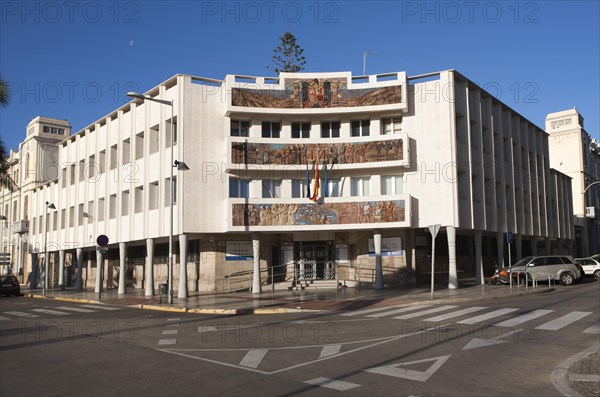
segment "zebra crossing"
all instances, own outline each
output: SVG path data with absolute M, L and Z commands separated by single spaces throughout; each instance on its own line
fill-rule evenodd
M 56 316 L 66 316 L 74 314 L 84 314 L 108 311 L 119 310 L 120 307 L 109 306 L 103 305 L 84 304 L 76 306 L 61 306 L 49 308 L 37 308 L 23 311 L 13 310 L 0 312 L 0 321 L 7 321 L 19 319 L 38 319 Z
M 514 327 L 535 321 L 536 326 L 539 330 L 556 331 L 575 324 L 581 321 L 583 333 L 592 334 L 600 334 L 600 320 L 590 324 L 591 315 L 595 312 L 585 311 L 573 311 L 566 313 L 561 313 L 550 309 L 522 310 L 516 307 L 493 309 L 483 306 L 475 306 L 463 308 L 453 305 L 434 306 L 424 304 L 425 305 L 370 308 L 346 312 L 339 315 L 346 317 L 362 317 L 372 319 L 378 319 L 385 318 L 399 320 L 411 320 L 435 323 L 452 321 L 457 324 L 472 325 L 487 322 L 493 322 L 495 326 L 504 327 Z

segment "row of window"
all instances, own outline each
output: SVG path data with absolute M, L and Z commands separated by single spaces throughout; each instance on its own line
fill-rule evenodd
M 320 179 L 320 195 L 325 196 L 325 189 L 327 189 L 327 197 L 343 197 L 344 193 L 343 185 L 346 180 L 349 180 L 350 186 L 350 195 L 354 197 L 361 196 L 368 196 L 373 195 L 371 185 L 371 177 L 352 177 L 350 178 L 329 178 L 325 187 L 325 179 Z M 381 176 L 381 195 L 392 195 L 403 194 L 403 176 Z M 229 198 L 249 198 L 249 188 L 250 180 L 232 177 L 229 177 Z M 261 180 L 262 192 L 262 198 L 282 198 L 282 180 L 278 179 L 266 179 Z M 308 191 L 306 179 L 291 179 L 291 198 L 298 198 L 307 197 Z M 314 180 L 309 180 L 309 188 L 314 189 Z
M 65 133 L 65 129 L 63 128 L 51 127 L 47 126 L 43 126 L 43 132 L 46 133 L 56 134 L 60 135 L 64 135 Z
M 402 117 L 394 117 L 390 118 L 383 118 L 381 121 L 381 134 L 384 135 L 394 134 L 402 132 Z M 350 122 L 350 132 L 352 137 L 371 136 L 371 120 L 365 119 L 363 120 L 355 120 Z M 263 121 L 261 124 L 261 137 L 266 138 L 280 138 L 282 122 L 274 121 Z M 230 126 L 230 136 L 249 137 L 250 133 L 251 121 L 239 120 L 232 119 Z M 340 138 L 341 121 L 327 121 L 321 123 L 321 138 Z M 291 122 L 291 137 L 294 139 L 305 139 L 310 138 L 311 122 Z
M 106 217 L 105 210 L 105 197 L 97 199 L 97 208 L 94 201 L 88 201 L 87 206 L 82 203 L 78 204 L 78 209 L 77 226 L 83 226 L 87 217 L 87 223 L 91 223 L 104 221 Z M 121 192 L 121 216 L 125 216 L 130 214 L 130 194 L 133 194 L 133 213 L 140 213 L 144 211 L 144 186 L 137 186 L 133 191 L 125 190 Z M 158 209 L 159 205 L 159 182 L 155 181 L 147 186 L 148 194 L 148 210 Z M 67 219 L 68 221 L 68 227 L 76 227 L 75 206 L 69 207 L 69 217 L 66 216 L 67 208 L 60 209 L 61 230 L 67 227 Z M 117 216 L 117 193 L 108 196 L 108 219 L 115 219 Z M 49 230 L 57 230 L 58 226 L 58 215 L 59 211 L 49 211 L 48 216 L 50 220 L 48 226 Z M 36 223 L 38 224 L 39 232 L 43 232 L 43 220 L 44 216 L 40 216 L 37 220 L 33 217 L 32 228 L 32 234 L 36 234 Z M 177 180 L 175 176 L 173 179 L 173 203 L 177 204 Z M 171 192 L 169 188 L 166 188 L 163 202 L 165 207 L 169 205 Z M 169 186 L 170 177 L 165 180 L 165 186 Z

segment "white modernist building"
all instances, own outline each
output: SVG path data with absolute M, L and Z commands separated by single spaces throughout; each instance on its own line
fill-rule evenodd
M 409 78 L 403 72 L 356 77 L 347 72 L 282 74 L 273 78 L 228 75 L 223 81 L 178 74 L 143 94 L 164 103 L 135 99 L 59 143 L 55 177 L 32 188 L 27 211 L 16 220 L 28 220 L 26 273 L 38 274 L 45 257 L 49 260 L 50 285 L 111 286 L 145 288 L 147 296 L 153 294 L 157 285 L 166 282 L 171 225 L 175 243 L 174 286 L 181 298 L 191 291 L 224 291 L 252 287 L 256 293 L 267 284 L 293 288 L 318 283 L 344 284 L 367 282 L 380 289 L 386 283 L 412 284 L 430 279 L 432 238 L 426 227 L 437 223 L 442 226 L 436 240 L 436 278 L 456 289 L 460 278 L 475 278 L 479 283 L 493 272 L 493 262 L 508 263 L 506 232 L 513 234 L 511 259 L 542 252 L 571 253 L 575 239 L 570 177 L 549 167 L 548 134 L 496 99 L 453 69 Z M 109 236 L 108 250 L 100 261 L 95 249 L 97 235 Z M 174 160 L 187 163 L 189 171 L 174 170 L 170 153 L 173 139 Z M 174 171 L 173 217 L 171 221 L 170 174 Z M 98 266 L 105 269 L 102 281 L 99 277 Z

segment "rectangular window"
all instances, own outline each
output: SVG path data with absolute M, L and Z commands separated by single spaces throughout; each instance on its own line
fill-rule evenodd
M 231 120 L 230 133 L 231 136 L 235 136 L 248 137 L 249 135 L 250 122 L 248 121 L 236 120 Z
M 95 161 L 95 155 L 90 155 L 89 158 L 88 164 L 89 170 L 88 175 L 90 179 L 94 178 L 96 175 L 96 169 L 98 166 Z
M 339 178 L 329 178 L 328 183 L 328 197 L 341 197 L 342 195 L 342 188 L 341 179 Z
M 105 172 L 106 152 L 107 151 L 103 150 L 99 152 L 98 161 L 98 169 L 100 174 L 102 174 Z
M 143 211 L 144 207 L 144 191 L 143 186 L 140 186 L 135 188 L 134 205 L 134 209 L 135 213 L 138 213 Z
M 78 205 L 78 226 L 79 226 L 83 225 L 84 217 L 84 204 L 82 203 Z
M 104 214 L 105 216 L 105 200 L 104 198 L 100 198 L 98 201 L 98 212 L 97 219 L 100 223 L 100 221 L 104 221 L 105 218 Z
M 295 198 L 302 198 L 307 196 L 306 181 L 306 179 L 296 179 L 292 180 L 292 197 Z M 309 183 L 311 182 L 309 179 Z
M 64 229 L 66 226 L 66 209 L 62 209 L 61 212 L 61 229 Z
M 351 180 L 351 195 L 355 197 L 358 196 L 370 196 L 370 177 L 352 177 Z
M 338 121 L 334 121 L 332 122 L 322 122 L 321 125 L 321 137 L 324 138 L 339 138 L 340 136 L 340 122 Z
M 31 223 L 31 234 L 34 235 L 36 234 L 36 219 L 38 218 L 33 217 Z M 0 227 L 2 227 L 1 225 Z
M 310 136 L 310 130 L 311 124 L 307 122 L 299 123 L 301 122 L 293 122 L 292 125 L 292 132 L 291 137 L 294 138 L 309 138 Z
M 130 162 L 130 138 L 123 140 L 122 164 L 126 164 Z
M 122 192 L 122 196 L 121 200 L 122 206 L 121 211 L 121 215 L 125 216 L 129 214 L 129 190 L 126 190 Z
M 365 136 L 369 136 L 370 134 L 370 120 L 356 120 L 351 122 L 351 136 L 354 137 Z
M 177 117 L 174 117 L 174 121 L 172 125 L 171 123 L 171 119 L 167 120 L 165 128 L 166 146 L 166 147 L 170 147 L 171 145 L 171 130 L 173 127 L 173 140 L 174 144 L 177 144 Z
M 94 221 L 95 214 L 94 209 L 94 203 L 93 201 L 89 201 L 88 203 L 87 212 L 87 219 L 88 223 L 93 223 Z
M 86 169 L 86 165 L 84 160 L 80 160 L 79 163 L 79 181 L 81 182 L 85 181 L 86 175 L 85 176 Z
M 262 180 L 262 198 L 281 198 L 281 180 L 269 179 L 265 179 L 267 180 Z
M 159 147 L 159 125 L 157 124 L 149 129 L 149 153 L 154 153 L 158 151 Z
M 241 179 L 233 177 L 229 177 L 229 198 L 249 198 L 249 179 Z
M 278 138 L 280 137 L 280 133 L 281 125 L 279 122 L 262 122 L 262 137 L 265 138 Z
M 136 160 L 142 158 L 144 154 L 144 133 L 143 131 L 136 134 L 135 141 L 135 158 Z
M 156 182 L 150 183 L 149 186 L 149 210 L 157 209 L 158 208 L 159 196 L 159 185 L 157 180 Z
M 394 195 L 403 194 L 403 183 L 402 185 L 403 180 L 402 176 L 382 176 L 381 195 Z
M 110 168 L 111 170 L 116 168 L 118 167 L 117 146 L 118 145 L 112 145 L 110 149 L 110 160 L 109 158 L 110 164 Z
M 382 131 L 382 135 L 398 134 L 402 132 L 401 121 L 402 123 L 402 118 L 400 115 L 399 117 L 385 118 L 381 120 Z
M 67 180 L 66 182 L 67 174 L 67 170 L 68 169 L 64 168 L 62 169 L 61 170 L 61 187 L 63 188 L 67 187 L 66 186 Z
M 73 206 L 72 205 L 69 209 L 69 227 L 73 227 L 74 225 L 75 215 L 74 217 L 75 211 L 75 207 Z M 83 206 L 82 204 L 81 206 Z
M 58 214 L 56 211 L 52 211 L 54 212 L 51 212 L 52 222 L 52 230 L 55 231 L 57 230 L 58 224 Z
M 166 178 L 165 181 L 165 196 L 164 198 L 165 206 L 169 206 L 171 198 L 170 193 L 172 188 L 173 196 L 173 204 L 177 204 L 177 178 L 178 177 L 174 176 L 172 186 L 171 183 L 170 178 Z
M 114 194 L 109 197 L 109 218 L 111 219 L 115 219 L 116 217 L 117 198 L 116 194 Z

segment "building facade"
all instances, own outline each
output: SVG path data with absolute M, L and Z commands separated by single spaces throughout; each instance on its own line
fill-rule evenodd
M 225 291 L 252 287 L 256 292 L 266 285 L 303 286 L 320 282 L 351 285 L 367 282 L 380 289 L 385 283 L 414 284 L 430 280 L 432 238 L 426 227 L 436 224 L 442 225 L 436 239 L 435 278 L 455 289 L 462 278 L 474 278 L 479 282 L 493 273 L 493 263 L 507 264 L 527 254 L 572 252 L 574 231 L 571 177 L 550 168 L 547 134 L 454 70 L 409 77 L 402 72 L 356 77 L 347 72 L 282 74 L 274 78 L 229 75 L 222 81 L 178 74 L 144 94 L 164 102 L 131 101 L 58 144 L 58 176 L 32 189 L 28 250 L 33 272 L 48 258 L 51 285 L 65 285 L 69 279 L 79 286 L 98 286 L 98 265 L 105 270 L 101 283 L 108 286 L 145 288 L 148 296 L 167 278 L 168 237 L 172 226 L 175 240 L 174 286 L 181 298 L 191 291 Z M 108 251 L 99 264 L 95 249 L 97 235 L 109 236 Z M 171 148 L 175 159 L 189 166 L 172 179 Z M 505 236 L 508 231 L 514 236 L 509 254 Z M 173 218 L 169 217 L 173 185 Z M 65 271 L 71 256 L 71 267 L 77 271 Z
M 590 134 L 584 129 L 584 119 L 575 108 L 569 110 L 551 113 L 546 118 L 546 130 L 549 135 L 549 146 L 551 162 L 551 166 L 572 178 L 572 191 L 575 222 L 575 237 L 576 245 L 573 255 L 577 257 L 586 257 L 600 252 L 600 142 L 591 138 Z

